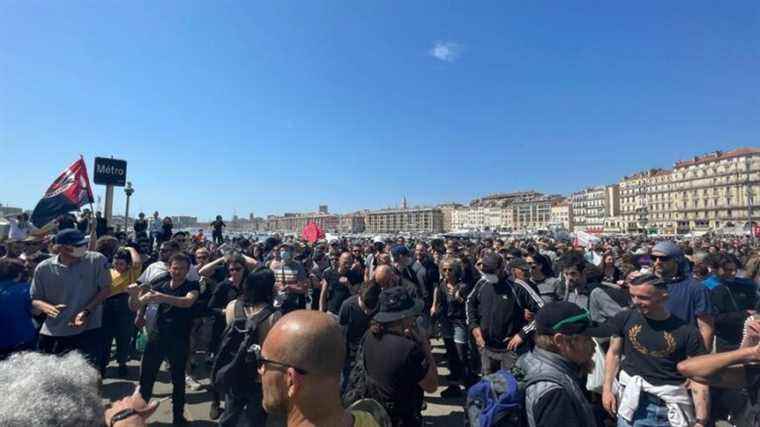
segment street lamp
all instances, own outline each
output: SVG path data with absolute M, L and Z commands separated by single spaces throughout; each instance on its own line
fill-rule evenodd
M 131 182 L 127 182 L 124 191 L 126 195 L 126 203 L 125 216 L 124 221 L 125 233 L 128 233 L 128 226 L 129 206 L 130 198 L 134 192 L 134 188 L 132 186 Z

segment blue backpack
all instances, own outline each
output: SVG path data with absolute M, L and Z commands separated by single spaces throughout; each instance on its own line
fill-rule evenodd
M 523 389 L 510 371 L 503 369 L 486 376 L 468 390 L 465 411 L 469 427 L 489 427 L 522 426 L 526 425 L 524 414 L 524 396 Z

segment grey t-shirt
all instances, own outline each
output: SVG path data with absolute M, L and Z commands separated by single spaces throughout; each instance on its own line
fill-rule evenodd
M 99 328 L 102 320 L 102 305 L 97 306 L 88 317 L 88 322 L 84 328 L 74 328 L 68 325 L 72 318 L 88 304 L 101 289 L 111 286 L 111 274 L 107 266 L 107 258 L 100 253 L 87 251 L 79 262 L 69 266 L 60 263 L 58 256 L 49 258 L 38 265 L 34 274 L 30 290 L 31 299 L 38 299 L 54 305 L 66 304 L 57 318 L 47 317 L 40 332 L 44 335 L 58 337 L 78 335 L 84 331 Z

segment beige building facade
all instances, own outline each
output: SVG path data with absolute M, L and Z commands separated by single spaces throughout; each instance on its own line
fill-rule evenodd
M 672 175 L 672 203 L 674 212 L 673 218 L 677 232 L 682 233 L 691 231 L 718 230 L 723 227 L 746 226 L 750 214 L 753 221 L 760 221 L 760 210 L 755 205 L 760 195 L 760 148 L 741 148 L 726 152 L 718 151 L 675 163 Z
M 407 209 L 390 209 L 365 212 L 365 231 L 372 233 L 422 232 L 429 233 L 439 233 L 443 231 L 443 214 L 441 210 L 437 208 L 411 208 Z

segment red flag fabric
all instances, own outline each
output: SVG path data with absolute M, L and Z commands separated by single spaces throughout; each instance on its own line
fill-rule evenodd
M 33 212 L 31 219 L 32 223 L 40 228 L 58 216 L 78 209 L 85 204 L 92 203 L 94 199 L 84 159 L 80 158 L 60 174 L 50 186 L 43 197 L 38 203 Z
M 308 223 L 302 231 L 302 238 L 307 241 L 311 243 L 315 243 L 320 239 L 325 237 L 324 232 L 314 223 Z

